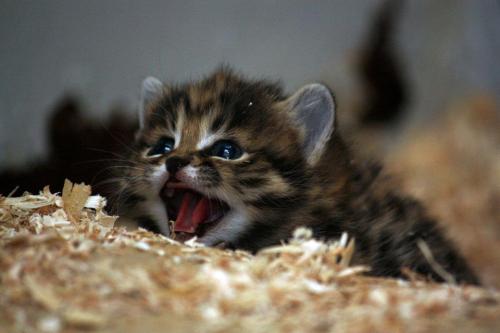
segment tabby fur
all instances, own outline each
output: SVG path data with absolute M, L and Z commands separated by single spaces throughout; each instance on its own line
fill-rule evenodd
M 120 169 L 120 188 L 117 203 L 118 213 L 135 220 L 142 226 L 169 236 L 171 232 L 164 202 L 159 194 L 169 177 L 168 165 L 183 160 L 181 170 L 197 191 L 211 198 L 218 198 L 229 205 L 230 211 L 216 226 L 200 237 L 199 241 L 209 246 L 221 245 L 255 252 L 264 247 L 285 241 L 298 226 L 307 226 L 318 239 L 336 239 L 344 232 L 356 239 L 355 263 L 370 265 L 371 273 L 378 276 L 401 276 L 401 269 L 405 267 L 439 281 L 445 279 L 423 254 L 419 244 L 425 243 L 431 250 L 435 261 L 457 281 L 477 284 L 478 280 L 465 261 L 435 222 L 425 212 L 421 204 L 409 197 L 398 193 L 377 164 L 358 162 L 337 130 L 334 97 L 325 86 L 318 84 L 308 85 L 291 96 L 285 95 L 279 84 L 261 80 L 249 80 L 224 67 L 201 81 L 175 86 L 164 85 L 154 78 L 144 80 L 141 102 L 141 127 L 133 144 L 127 167 Z M 238 142 L 245 154 L 237 160 L 225 160 L 207 155 L 206 151 L 214 141 L 223 138 Z M 175 149 L 170 153 L 152 159 L 145 154 L 161 137 L 175 138 Z

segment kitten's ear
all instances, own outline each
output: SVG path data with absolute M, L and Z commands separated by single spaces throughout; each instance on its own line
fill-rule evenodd
M 139 114 L 139 118 L 140 128 L 143 128 L 144 126 L 146 115 L 148 108 L 153 102 L 157 101 L 162 94 L 163 90 L 163 83 L 155 77 L 149 77 L 145 78 L 142 85 L 140 97 Z
M 309 164 L 313 165 L 319 160 L 324 151 L 324 149 L 334 130 L 335 124 L 335 104 L 333 96 L 329 89 L 325 85 L 314 83 L 303 87 L 290 97 L 286 101 L 288 107 L 294 120 L 301 130 L 303 137 L 303 152 Z

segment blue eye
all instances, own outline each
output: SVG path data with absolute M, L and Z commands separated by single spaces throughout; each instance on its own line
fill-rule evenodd
M 214 156 L 229 160 L 233 160 L 238 158 L 243 155 L 243 150 L 234 142 L 227 140 L 222 140 L 215 143 L 212 147 L 210 154 Z
M 161 155 L 170 153 L 173 150 L 175 141 L 171 138 L 161 138 L 149 151 L 147 154 L 148 156 Z

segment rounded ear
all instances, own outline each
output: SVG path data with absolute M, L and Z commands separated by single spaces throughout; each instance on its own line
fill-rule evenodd
M 163 92 L 164 87 L 161 81 L 154 77 L 150 76 L 143 80 L 142 85 L 140 97 L 139 110 L 139 118 L 140 128 L 143 128 L 148 109 L 151 105 L 153 103 L 158 100 L 161 96 Z
M 319 160 L 323 153 L 326 145 L 330 138 L 335 128 L 335 104 L 333 96 L 329 89 L 321 84 L 315 83 L 304 86 L 285 101 L 288 109 L 294 121 L 299 128 L 302 134 L 303 146 L 303 153 L 309 164 L 313 165 Z

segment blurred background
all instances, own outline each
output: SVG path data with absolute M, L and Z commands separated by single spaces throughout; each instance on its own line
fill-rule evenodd
M 251 77 L 280 79 L 288 93 L 311 81 L 321 81 L 329 85 L 337 96 L 340 127 L 360 152 L 383 160 L 405 190 L 427 202 L 432 212 L 446 224 L 453 224 L 450 233 L 486 279 L 494 285 L 500 276 L 500 255 L 490 249 L 500 246 L 500 153 L 500 114 L 498 106 L 500 95 L 500 2 L 493 0 L 472 1 L 464 0 L 400 0 L 302 1 L 292 0 L 240 1 L 228 0 L 206 1 L 166 1 L 42 0 L 36 1 L 0 0 L 0 193 L 7 195 L 17 187 L 17 195 L 26 190 L 36 192 L 47 184 L 55 191 L 60 190 L 64 179 L 92 184 L 95 190 L 106 194 L 114 189 L 98 186 L 111 176 L 107 169 L 114 158 L 123 156 L 136 128 L 136 110 L 140 83 L 145 76 L 154 75 L 169 83 L 197 79 L 224 63 Z
M 224 62 L 251 76 L 281 79 L 289 92 L 310 81 L 323 81 L 332 86 L 339 98 L 343 113 L 355 101 L 359 102 L 366 96 L 360 85 L 360 58 L 365 48 L 388 37 L 393 60 L 397 62 L 407 91 L 408 102 L 405 106 L 413 121 L 429 117 L 456 99 L 480 93 L 498 97 L 500 93 L 500 66 L 496 63 L 500 52 L 500 4 L 494 0 L 392 1 L 396 13 L 387 36 L 374 36 L 376 19 L 385 1 L 375 0 L 340 1 L 234 1 L 111 1 L 93 0 L 84 2 L 75 0 L 3 1 L 0 12 L 0 37 L 2 51 L 0 55 L 0 167 L 23 165 L 47 153 L 47 119 L 55 105 L 65 93 L 77 96 L 88 108 L 88 114 L 102 120 L 112 108 L 120 107 L 132 114 L 135 110 L 140 82 L 146 75 L 155 75 L 166 81 L 173 82 L 199 78 Z

